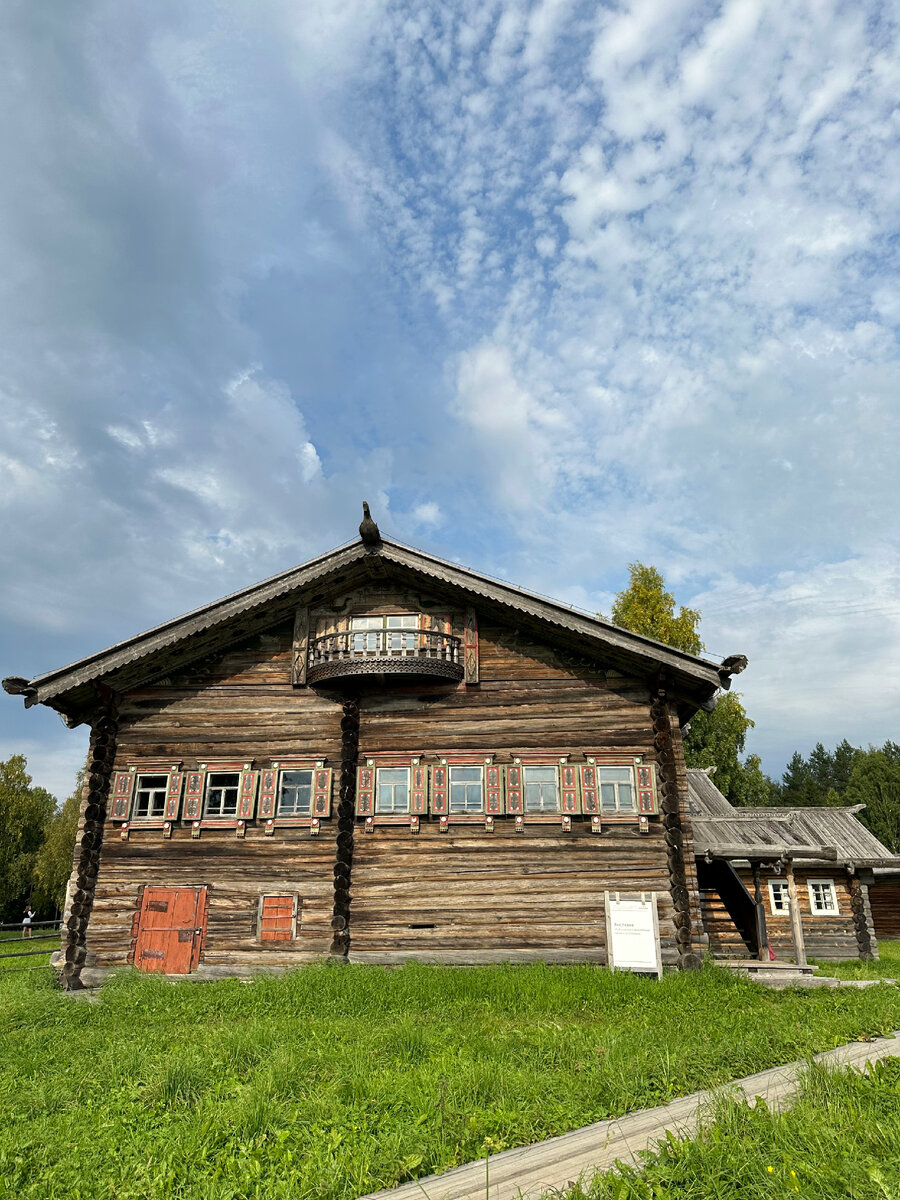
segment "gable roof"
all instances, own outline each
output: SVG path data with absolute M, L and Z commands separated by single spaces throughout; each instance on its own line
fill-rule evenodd
M 627 667 L 631 673 L 651 675 L 663 670 L 689 712 L 712 699 L 719 687 L 728 687 L 728 674 L 717 664 L 625 630 L 600 617 L 592 617 L 562 604 L 385 538 L 374 546 L 355 541 L 58 669 L 28 680 L 9 680 L 8 690 L 25 696 L 26 705 L 47 704 L 70 716 L 96 701 L 95 684 L 105 683 L 120 691 L 167 674 L 189 662 L 206 656 L 224 644 L 263 630 L 287 618 L 298 604 L 319 603 L 325 598 L 329 584 L 337 581 L 350 587 L 377 579 L 398 578 L 435 584 L 457 593 L 460 599 L 533 624 L 582 655 L 599 657 Z
M 732 806 L 715 785 L 704 769 L 688 769 L 689 799 L 696 855 L 702 856 L 707 853 L 714 857 L 740 858 L 742 849 L 756 858 L 765 847 L 770 847 L 775 858 L 783 851 L 796 851 L 798 857 L 817 862 L 816 856 L 810 852 L 818 849 L 836 852 L 821 856 L 818 860 L 863 865 L 900 865 L 900 856 L 894 856 L 856 817 L 865 805 L 840 807 L 758 808 Z

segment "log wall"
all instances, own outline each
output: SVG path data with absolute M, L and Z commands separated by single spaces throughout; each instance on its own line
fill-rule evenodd
M 877 881 L 869 887 L 869 897 L 876 936 L 881 939 L 900 939 L 900 879 L 892 879 L 883 882 Z
M 843 869 L 804 871 L 795 867 L 794 871 L 797 887 L 805 946 L 808 957 L 829 960 L 851 959 L 860 956 L 848 879 Z M 777 958 L 790 960 L 795 956 L 790 915 L 786 913 L 772 914 L 768 883 L 770 879 L 784 881 L 784 876 L 775 876 L 763 872 L 761 876 L 762 889 L 769 943 Z M 833 879 L 838 907 L 838 914 L 812 914 L 807 883 L 811 879 Z M 742 869 L 739 874 L 752 897 L 754 889 L 752 871 Z
M 323 758 L 335 769 L 334 813 L 315 838 L 305 828 L 280 828 L 266 837 L 261 822 L 250 822 L 242 839 L 231 829 L 202 829 L 197 839 L 182 820 L 165 839 L 161 830 L 132 824 L 126 841 L 109 822 L 88 939 L 88 966 L 105 968 L 128 960 L 133 919 L 143 886 L 209 887 L 208 925 L 199 973 L 234 973 L 266 966 L 284 966 L 337 951 L 363 961 L 397 961 L 407 957 L 459 962 L 528 958 L 606 961 L 603 891 L 657 892 L 664 962 L 684 960 L 686 927 L 694 920 L 689 949 L 703 945 L 686 798 L 687 788 L 677 723 L 673 732 L 674 789 L 681 811 L 687 905 L 677 923 L 671 893 L 673 847 L 659 816 L 650 817 L 650 833 L 640 834 L 636 816 L 603 820 L 603 834 L 592 834 L 589 821 L 575 816 L 569 833 L 556 821 L 525 820 L 525 832 L 515 832 L 512 818 L 499 817 L 491 834 L 478 822 L 452 822 L 445 834 L 427 817 L 416 835 L 404 824 L 377 824 L 372 834 L 338 806 L 342 757 L 342 696 L 291 684 L 293 621 L 280 627 L 120 698 L 116 770 L 144 761 L 171 759 L 189 770 L 207 759 L 252 759 L 257 768 L 289 755 Z M 649 684 L 552 648 L 533 636 L 479 615 L 480 684 L 392 686 L 359 697 L 359 757 L 381 751 L 433 754 L 463 750 L 495 755 L 500 763 L 529 750 L 571 755 L 576 762 L 594 752 L 656 760 Z M 256 926 L 260 894 L 298 894 L 301 915 L 296 942 L 259 945 Z

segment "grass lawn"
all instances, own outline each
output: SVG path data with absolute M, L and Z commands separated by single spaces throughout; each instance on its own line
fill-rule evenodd
M 819 965 L 819 974 L 844 979 L 859 979 L 892 978 L 900 982 L 900 941 L 879 941 L 879 960 L 851 960 L 836 963 L 813 959 L 809 960 Z
M 341 1200 L 477 1158 L 489 1137 L 497 1149 L 531 1142 L 857 1039 L 900 1028 L 900 988 L 770 991 L 714 967 L 657 981 L 590 967 L 509 966 L 457 969 L 409 964 L 400 970 L 326 964 L 252 982 L 179 983 L 127 971 L 106 983 L 96 1002 L 68 999 L 42 971 L 0 975 L 0 1195 L 69 1200 L 172 1198 L 231 1200 Z
M 627 1167 L 597 1177 L 589 1188 L 572 1190 L 565 1200 L 656 1200 L 657 1196 L 680 1200 L 847 1200 L 882 1200 L 900 1195 L 900 1059 L 876 1063 L 869 1074 L 812 1067 L 805 1078 L 803 1092 L 791 1110 L 772 1114 L 765 1106 L 723 1101 L 712 1108 L 699 1136 L 682 1144 L 670 1139 L 657 1154 L 648 1155 L 640 1172 Z

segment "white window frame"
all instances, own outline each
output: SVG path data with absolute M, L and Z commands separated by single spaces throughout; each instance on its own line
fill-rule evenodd
M 768 885 L 770 904 L 770 912 L 772 916 L 788 915 L 790 911 L 790 900 L 788 884 L 785 880 L 779 880 L 769 879 Z M 776 900 L 776 895 L 781 897 L 781 907 Z
M 560 783 L 558 765 L 554 763 L 547 763 L 533 762 L 522 764 L 522 810 L 525 815 L 540 815 L 559 812 L 561 799 L 560 792 Z M 554 784 L 556 797 L 554 808 L 529 808 L 527 799 L 528 773 L 532 770 L 554 770 Z M 540 781 L 543 785 L 548 785 L 550 780 Z
M 361 615 L 350 618 L 350 644 L 353 654 L 387 654 L 414 653 L 417 647 L 420 624 L 419 613 L 399 613 L 369 616 Z
M 150 771 L 138 774 L 135 783 L 134 799 L 132 809 L 132 821 L 158 821 L 165 817 L 170 777 L 168 772 L 156 772 Z M 155 795 L 162 791 L 162 806 L 159 812 L 148 811 L 144 814 L 139 814 L 138 809 L 140 793 L 143 789 Z M 162 779 L 164 783 L 162 788 L 142 789 L 141 784 L 142 780 L 151 778 Z
M 386 816 L 408 814 L 411 794 L 411 787 L 410 768 L 398 765 L 392 766 L 384 765 L 375 768 L 375 781 L 374 812 L 376 816 Z M 380 776 L 382 771 L 404 771 L 406 779 L 407 802 L 405 808 L 380 808 L 381 794 L 381 783 Z M 394 785 L 401 781 L 395 780 Z
M 624 764 L 606 763 L 596 765 L 597 788 L 599 811 L 601 815 L 637 814 L 638 810 L 638 792 L 636 772 L 633 764 Z M 615 809 L 604 807 L 602 790 L 603 784 L 615 786 L 616 805 Z M 629 771 L 630 780 L 616 780 L 604 779 L 603 775 L 604 771 L 613 771 L 624 772 Z M 623 806 L 620 802 L 620 795 L 619 788 L 624 785 L 631 789 L 631 806 Z
M 840 915 L 835 885 L 833 878 L 808 878 L 807 883 L 811 916 Z M 814 891 L 815 886 L 826 889 L 825 894 L 830 900 L 830 904 L 825 908 L 816 907 Z
M 301 767 L 285 767 L 279 770 L 276 795 L 275 816 L 285 818 L 304 818 L 313 816 L 313 799 L 315 788 L 315 768 Z M 310 777 L 309 806 L 307 810 L 300 812 L 295 809 L 290 811 L 281 809 L 283 779 L 286 773 L 304 771 L 308 773 Z
M 447 796 L 448 812 L 452 815 L 465 815 L 479 814 L 484 812 L 485 802 L 484 768 L 478 764 L 470 763 L 449 764 L 448 771 L 448 787 Z M 480 802 L 478 808 L 453 808 L 453 773 L 458 770 L 475 771 L 479 772 L 478 786 L 480 791 Z M 474 781 L 465 781 L 468 787 L 473 785 Z
M 231 820 L 236 819 L 240 805 L 241 779 L 243 773 L 239 770 L 222 769 L 208 771 L 205 784 L 204 806 L 203 811 L 204 819 L 213 820 Z M 231 790 L 232 785 L 213 785 L 213 778 L 224 775 L 236 776 L 237 782 L 233 787 L 236 793 L 234 811 L 213 813 L 209 811 L 210 795 L 213 790 L 220 791 Z

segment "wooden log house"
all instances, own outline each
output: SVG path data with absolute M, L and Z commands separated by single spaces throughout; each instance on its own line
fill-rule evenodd
M 381 537 L 367 513 L 359 541 L 34 680 L 6 678 L 4 690 L 58 711 L 69 726 L 90 725 L 90 749 L 58 965 L 66 988 L 94 984 L 115 966 L 208 978 L 290 967 L 330 956 L 361 962 L 607 961 L 603 893 L 656 894 L 664 964 L 696 967 L 708 947 L 681 729 L 747 662 L 738 655 L 719 664 L 675 650 L 574 610 Z

